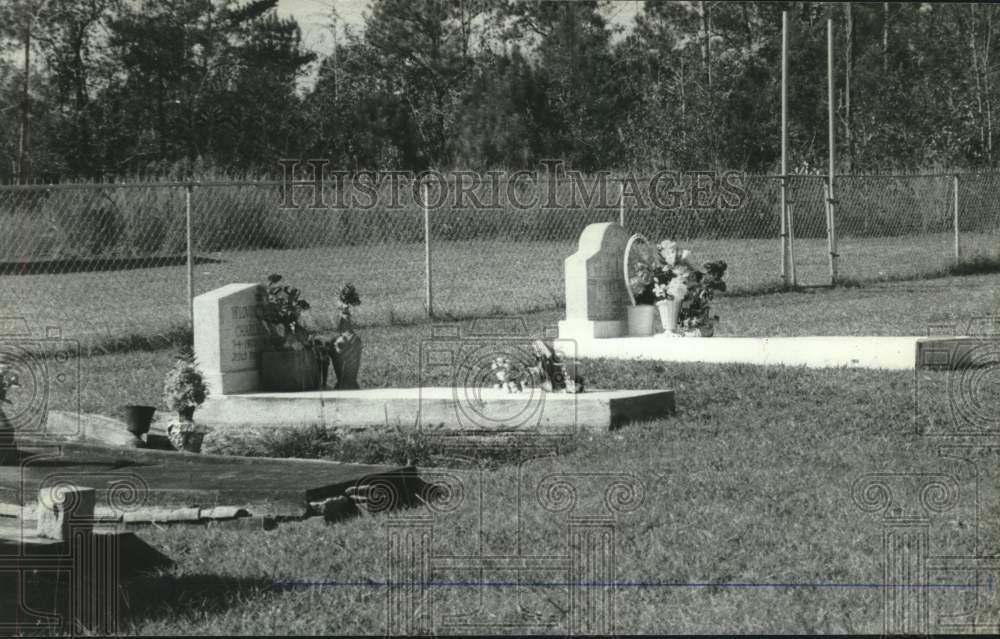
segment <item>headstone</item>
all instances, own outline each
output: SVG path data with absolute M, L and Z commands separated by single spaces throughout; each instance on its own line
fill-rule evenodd
M 577 252 L 565 260 L 566 320 L 559 322 L 559 338 L 564 339 L 584 339 L 617 337 L 627 335 L 627 307 L 631 302 L 622 275 L 625 246 L 629 238 L 625 229 L 616 223 L 600 223 L 587 226 L 581 235 Z
M 255 391 L 259 389 L 260 365 L 260 353 L 267 347 L 267 334 L 258 317 L 257 310 L 262 290 L 259 284 L 229 284 L 196 297 L 193 304 L 194 324 L 194 349 L 196 361 L 203 374 L 212 396 Z
M 37 523 L 36 536 L 63 542 L 70 540 L 72 532 L 92 532 L 96 502 L 96 491 L 92 488 L 70 485 L 59 485 L 40 488 L 38 498 Z

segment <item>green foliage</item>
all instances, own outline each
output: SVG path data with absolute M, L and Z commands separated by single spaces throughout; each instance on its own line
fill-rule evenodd
M 20 387 L 19 378 L 17 374 L 10 371 L 6 364 L 0 364 L 0 403 L 4 403 L 11 404 L 12 402 L 7 398 L 7 394 L 11 388 L 16 388 Z
M 311 342 L 311 331 L 302 323 L 302 314 L 310 309 L 310 304 L 302 297 L 299 289 L 278 283 L 282 281 L 282 276 L 278 274 L 271 274 L 264 285 L 265 295 L 259 307 L 259 318 L 266 323 L 271 331 L 272 344 L 275 348 L 282 349 L 309 347 Z
M 355 288 L 352 284 L 348 283 L 341 290 L 339 296 L 339 304 L 342 310 L 347 310 L 351 307 L 360 305 L 361 301 Z
M 520 439 L 516 436 L 495 435 L 478 437 L 429 435 L 423 432 L 398 428 L 385 431 L 362 431 L 346 434 L 317 425 L 304 428 L 287 428 L 270 430 L 257 437 L 230 437 L 220 440 L 216 452 L 243 456 L 334 460 L 347 463 L 405 466 L 424 468 L 440 466 L 495 469 L 545 455 L 563 454 L 575 450 L 581 443 L 579 438 L 556 437 L 549 447 L 540 446 L 538 436 Z
M 172 411 L 179 411 L 186 408 L 195 408 L 201 405 L 207 397 L 209 392 L 201 371 L 197 366 L 193 353 L 189 348 L 181 348 L 178 353 L 173 368 L 169 371 L 164 380 L 162 397 L 165 405 Z
M 277 0 L 144 0 L 139 2 L 51 0 L 35 12 L 36 59 L 44 61 L 31 75 L 34 175 L 85 178 L 195 164 L 201 159 L 227 170 L 275 171 L 279 157 L 326 157 L 337 169 L 529 168 L 546 158 L 562 158 L 577 169 L 729 168 L 771 173 L 778 170 L 781 13 L 789 12 L 789 107 L 791 167 L 805 170 L 826 165 L 826 18 L 834 21 L 838 169 L 849 172 L 997 166 L 992 108 L 1000 43 L 990 32 L 1000 9 L 993 5 L 688 2 L 646 2 L 633 23 L 622 28 L 609 18 L 618 8 L 609 2 L 374 0 L 364 23 L 338 32 L 338 49 L 320 61 L 305 48 L 295 19 L 277 17 Z M 211 228 L 219 238 L 246 216 L 261 233 L 255 245 L 278 248 L 293 242 L 269 213 L 258 208 L 221 215 Z M 0 156 L 0 181 L 17 175 L 20 108 L 0 108 Z M 23 83 L 9 56 L 0 56 L 0 105 L 20 105 Z M 0 50 L 10 54 L 21 47 L 19 28 L 0 29 Z M 156 229 L 139 250 L 147 252 L 170 240 L 168 231 Z M 0 8 L 10 24 L 22 24 L 22 6 Z M 319 62 L 315 82 L 304 79 L 312 62 Z M 169 229 L 168 221 L 159 216 L 150 224 Z

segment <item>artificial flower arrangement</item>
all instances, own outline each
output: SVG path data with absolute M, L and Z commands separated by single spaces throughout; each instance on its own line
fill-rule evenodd
M 277 350 L 292 350 L 299 351 L 311 348 L 311 331 L 307 329 L 302 320 L 302 314 L 310 309 L 310 304 L 302 297 L 299 289 L 280 283 L 283 279 L 280 274 L 270 274 L 264 287 L 264 298 L 258 308 L 259 316 L 267 329 L 273 346 Z
M 194 410 L 204 402 L 208 395 L 209 391 L 202 372 L 198 367 L 193 353 L 190 348 L 181 348 L 176 357 L 174 365 L 165 377 L 164 381 L 162 398 L 167 407 L 177 413 L 184 419 L 191 421 Z
M 177 450 L 183 450 L 191 452 L 200 452 L 202 442 L 205 435 L 212 430 L 208 427 L 193 421 L 194 412 L 207 398 L 209 391 L 202 372 L 198 366 L 193 352 L 188 348 L 182 348 L 176 356 L 174 366 L 165 377 L 163 389 L 163 401 L 169 408 L 177 413 L 178 417 L 170 421 L 167 426 L 168 438 Z
M 0 364 L 0 403 L 13 404 L 7 397 L 7 394 L 11 388 L 20 388 L 19 378 L 17 374 L 10 371 L 9 367 L 5 364 Z
M 321 378 L 321 386 L 325 387 L 328 381 L 329 365 L 332 364 L 337 378 L 335 389 L 359 389 L 357 378 L 362 348 L 361 338 L 355 332 L 350 310 L 360 305 L 361 300 L 354 285 L 348 283 L 341 288 L 338 300 L 339 317 L 335 337 L 319 336 L 314 339 L 315 348 L 320 358 Z
M 532 352 L 535 361 L 534 365 L 526 366 L 508 357 L 496 357 L 491 363 L 491 372 L 497 382 L 493 386 L 498 389 L 506 389 L 508 393 L 521 392 L 537 385 L 542 391 L 551 392 L 579 393 L 584 391 L 583 378 L 575 375 L 571 381 L 566 378 L 569 377 L 566 364 L 560 360 L 554 348 L 542 340 L 536 340 L 532 345 Z
M 637 304 L 654 304 L 661 308 L 661 322 L 667 335 L 677 334 L 679 330 L 687 329 L 686 334 L 708 336 L 712 335 L 719 318 L 710 314 L 712 301 L 716 292 L 727 290 L 723 278 L 728 265 L 721 260 L 704 263 L 700 269 L 695 265 L 689 250 L 682 250 L 674 240 L 663 240 L 656 245 L 656 251 L 635 263 L 630 274 L 629 286 Z

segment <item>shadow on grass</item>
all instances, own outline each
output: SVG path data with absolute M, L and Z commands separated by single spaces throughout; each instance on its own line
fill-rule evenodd
M 907 273 L 888 276 L 876 279 L 838 277 L 837 286 L 847 288 L 863 288 L 869 285 L 891 282 L 922 281 L 957 276 L 968 276 L 1000 273 L 1000 258 L 978 256 L 973 258 L 968 258 L 952 264 L 944 268 L 917 273 Z
M 947 271 L 949 275 L 958 275 L 956 276 L 987 274 L 996 273 L 1000 272 L 1000 258 L 980 257 L 963 260 L 948 267 Z
M 460 433 L 442 435 L 416 431 L 395 430 L 345 435 L 316 425 L 304 428 L 278 429 L 251 437 L 233 437 L 219 443 L 211 452 L 237 456 L 334 460 L 339 462 L 377 465 L 495 469 L 507 465 L 516 465 L 533 458 L 566 454 L 576 449 L 582 441 L 578 435 L 549 436 L 519 433 L 470 434 Z
M 121 602 L 122 626 L 126 627 L 148 621 L 176 618 L 183 615 L 219 613 L 250 598 L 263 596 L 269 592 L 285 590 L 289 587 L 264 578 L 244 578 L 205 574 L 177 575 L 167 573 L 155 575 L 142 575 L 129 580 L 122 589 Z

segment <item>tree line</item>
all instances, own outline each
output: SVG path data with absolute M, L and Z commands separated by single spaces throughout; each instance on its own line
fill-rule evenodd
M 338 41 L 330 54 L 321 56 L 305 47 L 298 22 L 277 16 L 275 0 L 0 0 L 0 181 L 95 179 L 134 174 L 275 174 L 282 158 L 324 158 L 341 170 L 530 169 L 553 157 L 580 171 L 736 169 L 755 173 L 778 172 L 780 153 L 780 64 L 782 11 L 789 11 L 789 150 L 797 171 L 827 166 L 826 22 L 834 21 L 838 171 L 859 172 L 994 168 L 993 129 L 994 4 L 646 1 L 629 29 L 608 19 L 614 4 L 605 1 L 543 2 L 532 0 L 373 0 L 362 24 L 340 29 L 333 9 L 329 21 Z

